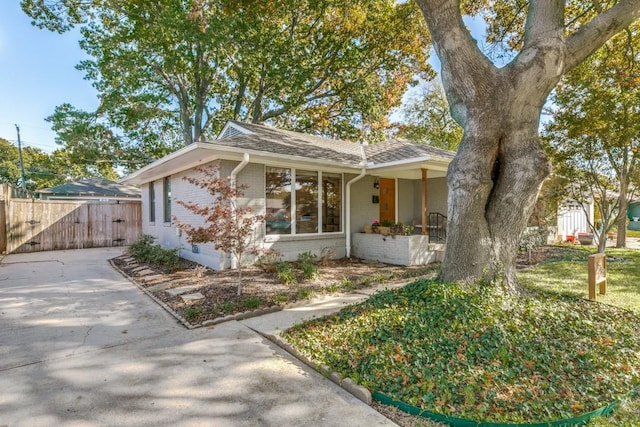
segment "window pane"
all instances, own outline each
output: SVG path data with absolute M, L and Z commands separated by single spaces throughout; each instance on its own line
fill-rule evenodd
M 268 168 L 266 170 L 266 230 L 267 234 L 291 234 L 291 169 L 277 168 Z
M 340 174 L 323 173 L 322 178 L 323 203 L 322 208 L 322 232 L 338 232 L 342 231 L 341 225 L 342 189 L 342 179 Z
M 171 185 L 170 178 L 166 177 L 163 184 L 164 202 L 164 223 L 171 223 Z
M 149 221 L 151 222 L 155 222 L 155 187 L 153 182 L 152 181 L 149 185 Z
M 311 233 L 318 233 L 318 172 L 296 170 L 296 234 Z

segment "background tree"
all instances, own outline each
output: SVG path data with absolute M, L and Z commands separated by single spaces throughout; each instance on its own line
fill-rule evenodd
M 449 189 L 447 241 L 442 273 L 444 280 L 466 280 L 484 276 L 490 278 L 503 277 L 509 292 L 519 292 L 515 271 L 515 261 L 521 236 L 526 227 L 542 183 L 549 173 L 549 162 L 541 143 L 538 129 L 541 110 L 549 94 L 564 74 L 576 67 L 610 38 L 640 17 L 640 0 L 621 0 L 615 3 L 573 2 L 568 6 L 558 0 L 522 2 L 464 2 L 465 11 L 483 11 L 488 19 L 500 23 L 494 28 L 502 29 L 512 53 L 510 61 L 499 68 L 480 49 L 463 22 L 461 2 L 453 0 L 416 0 L 427 22 L 435 48 L 442 65 L 441 76 L 453 118 L 464 128 L 464 137 L 446 175 Z M 489 37 L 495 37 L 497 33 L 490 26 Z M 586 13 L 575 13 L 583 7 Z
M 617 247 L 626 247 L 627 208 L 635 193 L 629 190 L 634 178 L 638 184 L 640 136 L 640 42 L 638 35 L 638 25 L 633 25 L 608 42 L 586 61 L 569 73 L 557 88 L 552 98 L 555 111 L 551 122 L 546 127 L 546 136 L 549 140 L 554 164 L 561 174 L 572 178 L 575 183 L 571 189 L 580 188 L 579 194 L 588 194 L 595 199 L 596 206 L 602 215 L 602 233 L 606 233 L 612 226 L 617 225 Z M 609 200 L 614 193 L 618 200 L 614 203 Z
M 27 146 L 23 148 L 23 160 L 27 189 L 31 191 L 38 189 L 54 186 L 65 182 L 68 170 L 55 162 L 53 156 L 41 150 Z M 21 177 L 18 147 L 4 139 L 0 138 L 0 180 L 19 186 Z
M 66 103 L 56 107 L 54 113 L 45 119 L 52 124 L 52 128 L 56 133 L 55 142 L 61 146 L 61 150 L 56 150 L 58 160 L 62 161 L 72 170 L 75 177 L 101 177 L 114 180 L 118 177 L 118 168 L 127 172 L 137 169 L 155 158 L 168 154 L 170 151 L 160 147 L 128 146 L 124 137 L 113 133 L 108 123 L 101 119 L 96 113 L 79 110 Z
M 452 151 L 456 151 L 463 135 L 463 130 L 451 117 L 448 104 L 441 86 L 433 82 L 424 82 L 420 87 L 420 91 L 410 96 L 400 110 L 402 121 L 397 124 L 398 129 L 397 133 L 398 137 Z
M 38 26 L 61 32 L 79 24 L 82 35 L 81 45 L 91 58 L 79 64 L 99 92 L 101 104 L 97 113 L 128 138 L 152 146 L 172 143 L 158 140 L 159 135 L 179 136 L 184 144 L 213 136 L 227 119 L 255 122 L 271 121 L 279 126 L 352 139 L 382 135 L 390 108 L 399 104 L 406 87 L 417 77 L 426 77 L 431 71 L 426 61 L 429 45 L 426 28 L 414 3 L 386 0 L 369 0 L 357 2 L 281 0 L 269 2 L 202 0 L 106 0 L 82 2 L 22 0 L 22 7 Z
M 219 165 L 217 163 L 214 167 L 195 169 L 202 174 L 198 177 L 184 177 L 183 179 L 196 186 L 207 191 L 211 196 L 212 204 L 203 206 L 197 203 L 181 201 L 180 199 L 177 203 L 197 215 L 203 217 L 204 226 L 197 226 L 182 222 L 174 215 L 173 219 L 179 228 L 187 234 L 189 243 L 213 243 L 215 249 L 228 254 L 234 258 L 238 274 L 238 296 L 242 291 L 242 271 L 244 255 L 250 251 L 258 251 L 254 244 L 253 239 L 255 231 L 255 225 L 264 221 L 264 217 L 260 215 L 254 215 L 252 207 L 240 206 L 239 201 L 247 187 L 231 181 L 230 177 L 221 177 Z

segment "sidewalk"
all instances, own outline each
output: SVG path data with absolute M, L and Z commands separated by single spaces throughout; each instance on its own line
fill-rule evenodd
M 329 295 L 315 298 L 310 301 L 305 301 L 280 311 L 239 321 L 241 323 L 266 336 L 273 335 L 279 335 L 281 331 L 304 321 L 329 315 L 337 312 L 348 305 L 364 301 L 372 295 L 382 290 L 389 289 L 393 289 L 403 287 L 406 283 L 386 285 L 380 285 L 370 288 L 355 290 L 351 293 L 347 294 Z

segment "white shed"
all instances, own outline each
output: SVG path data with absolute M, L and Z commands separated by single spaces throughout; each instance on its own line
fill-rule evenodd
M 568 236 L 574 236 L 577 238 L 578 233 L 591 233 L 589 223 L 594 224 L 594 204 L 581 202 L 570 199 L 560 204 L 557 214 L 557 232 L 562 241 L 566 241 Z

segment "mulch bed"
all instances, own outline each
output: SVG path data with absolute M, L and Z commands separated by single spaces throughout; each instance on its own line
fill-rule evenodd
M 318 266 L 318 277 L 313 280 L 303 280 L 301 271 L 295 269 L 296 263 L 291 263 L 298 278 L 298 283 L 286 285 L 281 283 L 276 273 L 253 266 L 243 268 L 242 293 L 238 295 L 238 275 L 236 270 L 215 271 L 184 259 L 176 270 L 169 270 L 157 265 L 141 265 L 125 255 L 110 260 L 115 266 L 137 284 L 171 309 L 191 325 L 200 325 L 204 322 L 240 313 L 276 306 L 283 306 L 318 295 L 363 288 L 382 283 L 402 283 L 418 277 L 433 277 L 437 271 L 437 266 L 396 266 L 374 262 L 367 262 L 352 258 L 326 261 Z M 205 298 L 185 302 L 181 295 L 173 295 L 167 291 L 182 287 L 189 287 L 188 293 L 200 292 Z

